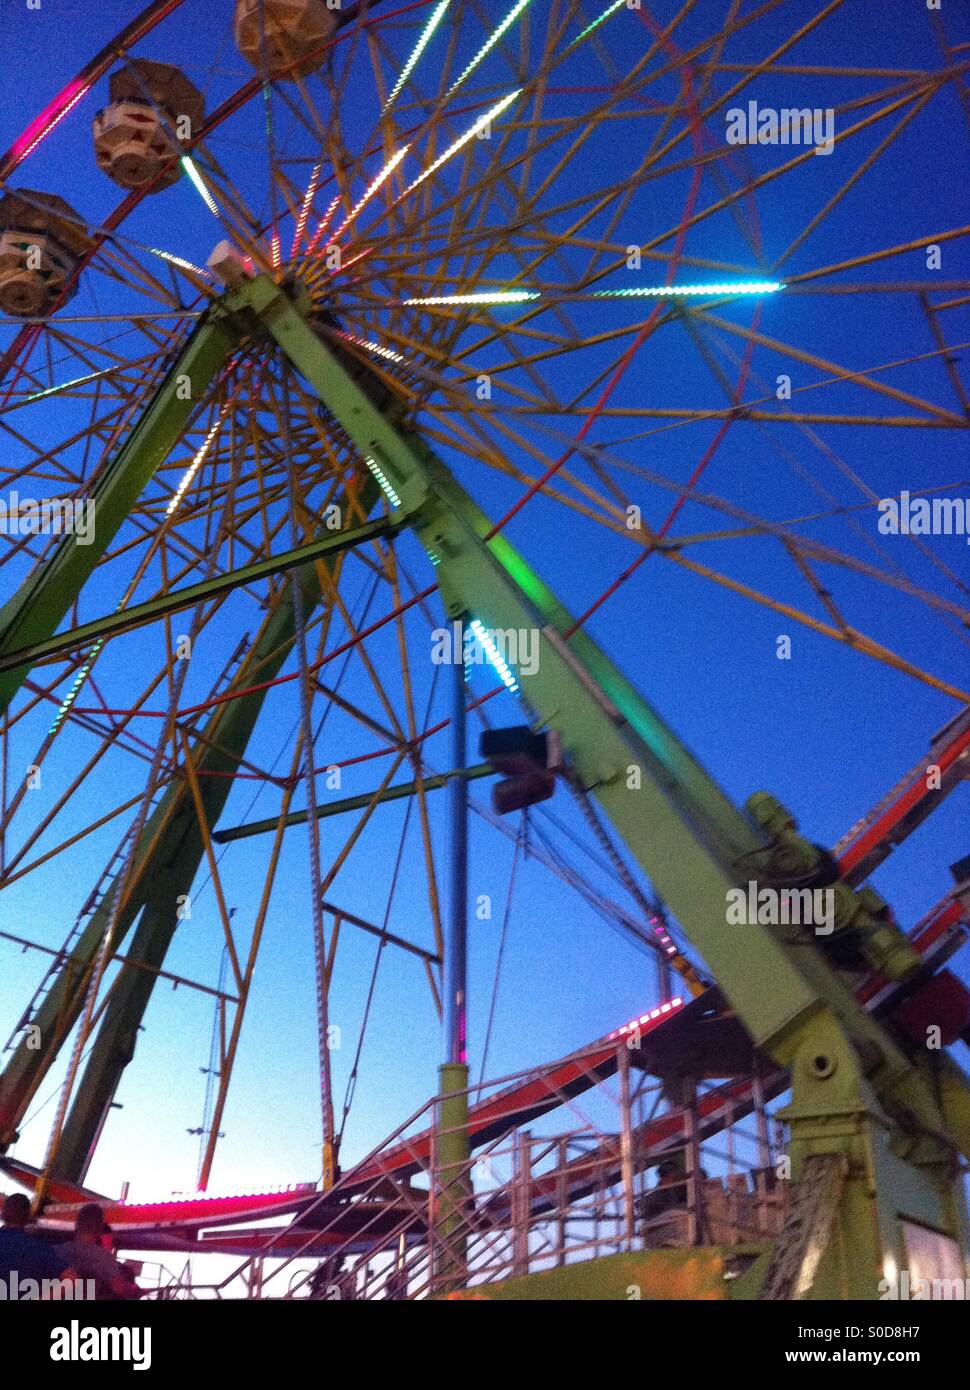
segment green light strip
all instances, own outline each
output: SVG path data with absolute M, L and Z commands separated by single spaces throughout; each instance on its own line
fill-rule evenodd
M 640 287 L 592 292 L 591 297 L 598 298 L 659 297 L 657 298 L 711 295 L 751 295 L 773 293 L 785 288 L 783 282 L 761 281 L 720 283 L 680 286 Z
M 628 0 L 616 0 L 597 18 L 593 21 L 567 46 L 566 53 L 581 42 L 610 17 L 614 13 L 622 8 L 628 7 Z
M 364 460 L 366 465 L 393 506 L 401 507 L 401 499 L 384 472 L 372 457 L 366 455 Z

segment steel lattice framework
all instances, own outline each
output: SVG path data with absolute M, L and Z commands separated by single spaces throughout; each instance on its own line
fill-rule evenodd
M 831 1206 L 852 1240 L 821 1255 L 815 1291 L 862 1290 L 887 1251 L 903 1267 L 902 1211 L 966 1245 L 953 1153 L 970 1154 L 966 1080 L 947 1054 L 919 1056 L 857 999 L 852 960 L 772 929 L 724 933 L 725 897 L 752 872 L 774 887 L 824 881 L 825 861 L 771 797 L 739 810 L 587 631 L 648 560 L 743 599 L 846 647 L 853 657 L 966 704 L 952 659 L 926 670 L 922 642 L 867 626 L 864 592 L 887 591 L 928 616 L 959 652 L 970 619 L 960 578 L 918 537 L 919 579 L 869 546 L 861 521 L 879 497 L 822 432 L 925 434 L 930 455 L 969 422 L 957 361 L 968 282 L 908 269 L 968 231 L 947 225 L 820 264 L 810 252 L 916 124 L 963 95 L 964 64 L 933 17 L 939 62 L 929 69 L 826 68 L 796 56 L 843 8 L 725 4 L 716 27 L 692 4 L 660 17 L 648 7 L 513 4 L 499 23 L 474 7 L 361 5 L 343 10 L 317 55 L 232 85 L 186 133 L 152 92 L 142 99 L 170 143 L 154 178 L 92 224 L 11 181 L 68 135 L 87 95 L 112 70 L 145 84 L 139 63 L 181 4 L 154 3 L 76 77 L 0 161 L 8 220 L 40 214 L 74 251 L 73 270 L 51 313 L 9 328 L 0 418 L 18 451 L 6 484 L 95 503 L 94 537 L 12 538 L 0 558 L 12 595 L 0 614 L 4 767 L 29 766 L 22 786 L 3 781 L 1 887 L 28 893 L 53 863 L 122 834 L 36 998 L 0 1082 L 0 1143 L 9 1146 L 64 1045 L 70 1048 L 42 1178 L 82 1182 L 199 876 L 211 882 L 228 967 L 217 991 L 218 1077 L 205 1127 L 199 1186 L 208 1182 L 287 827 L 307 826 L 326 1189 L 337 1181 L 340 1132 L 329 1049 L 331 991 L 339 935 L 350 924 L 420 958 L 435 1005 L 450 1007 L 433 790 L 489 770 L 429 763 L 424 746 L 463 718 L 433 709 L 436 688 L 415 671 L 413 632 L 439 613 L 482 631 L 534 634 L 536 669 L 494 661 L 503 683 L 468 703 L 487 728 L 496 697 L 519 696 L 532 727 L 559 734 L 567 779 L 638 904 L 639 937 L 699 995 L 702 958 L 757 1048 L 791 1076 L 789 1118 L 796 1175 L 821 1153 L 845 1160 Z M 332 888 L 383 805 L 396 797 L 413 807 L 433 945 L 423 946 L 334 906 Z M 766 166 L 712 133 L 756 77 L 786 90 L 822 76 L 836 96 L 835 160 L 774 149 Z M 609 547 L 610 579 L 570 613 L 512 542 L 556 515 Z M 710 490 L 715 469 L 742 433 L 806 485 L 795 512 L 756 514 L 744 494 Z M 840 883 L 840 908 L 862 960 L 896 982 L 917 979 L 920 957 L 875 899 Z M 234 925 L 220 848 L 259 834 L 271 842 L 246 936 Z M 439 1124 L 445 1188 L 468 1158 L 464 1066 L 451 1058 Z M 835 360 L 844 304 L 897 348 L 862 365 Z M 318 806 L 331 768 L 384 759 L 369 793 Z M 762 227 L 804 177 L 812 208 L 769 257 Z M 276 798 L 270 819 L 222 825 L 230 796 L 249 779 Z M 29 780 L 70 750 L 77 772 L 52 806 L 35 812 Z M 197 221 L 179 238 L 172 220 L 148 243 L 146 210 L 176 196 Z M 296 716 L 282 772 L 267 764 L 257 728 Z M 857 491 L 858 509 L 844 507 L 807 463 L 820 457 Z M 341 847 L 321 842 L 321 820 L 359 812 Z M 337 760 L 319 735 L 334 710 L 350 733 Z M 462 1226 L 461 1184 L 440 1214 L 444 1240 Z M 412 539 L 432 562 L 433 583 L 412 578 Z M 684 533 L 685 509 L 716 514 L 715 528 Z M 126 770 L 93 819 L 78 807 Z M 683 363 L 694 364 L 681 402 L 670 395 Z M 352 655 L 367 695 L 341 680 Z M 259 170 L 238 159 L 238 148 L 261 150 Z M 224 243 L 209 265 L 191 249 Z M 132 670 L 114 655 L 137 639 Z M 218 678 L 201 684 L 199 649 Z M 802 331 L 787 341 L 782 304 Z M 650 889 L 635 886 L 617 844 Z M 644 388 L 672 360 L 659 393 Z

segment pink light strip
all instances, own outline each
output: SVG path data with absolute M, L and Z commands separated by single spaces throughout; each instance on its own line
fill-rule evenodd
M 89 91 L 92 85 L 76 79 L 67 86 L 35 119 L 13 145 L 11 155 L 17 164 L 27 157 Z

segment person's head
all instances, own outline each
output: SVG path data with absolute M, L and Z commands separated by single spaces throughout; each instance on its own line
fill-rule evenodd
M 31 1210 L 30 1198 L 21 1193 L 13 1193 L 4 1199 L 2 1210 L 2 1221 L 5 1226 L 17 1228 L 25 1228 L 30 1220 Z
M 77 1215 L 75 1225 L 75 1236 L 79 1241 L 89 1244 L 99 1243 L 105 1228 L 104 1216 L 101 1207 L 94 1203 L 88 1203 L 81 1207 Z

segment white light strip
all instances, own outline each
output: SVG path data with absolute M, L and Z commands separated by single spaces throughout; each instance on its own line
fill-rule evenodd
M 211 272 L 204 268 L 198 266 L 181 257 L 157 248 L 149 248 L 153 253 L 171 264 L 207 279 L 212 279 Z
M 176 491 L 166 509 L 166 516 L 171 516 L 177 508 L 203 462 L 210 446 L 217 434 L 228 412 L 228 403 L 222 410 L 183 476 Z
M 538 292 L 516 291 L 486 292 L 479 293 L 409 298 L 401 302 L 407 306 L 438 305 L 489 305 L 512 304 L 535 300 L 541 297 Z
M 54 735 L 58 730 L 66 715 L 75 701 L 97 657 L 104 645 L 104 638 L 98 638 L 95 643 L 88 657 L 78 672 L 66 696 L 60 705 L 48 731 L 48 736 Z
M 119 368 L 114 366 L 102 369 L 78 378 L 46 388 L 28 395 L 19 400 L 14 399 L 13 403 L 6 409 L 13 409 L 44 398 L 53 395 L 61 393 L 117 372 Z
M 505 97 L 481 117 L 420 175 L 405 191 L 405 195 L 413 190 L 434 173 L 467 143 L 473 139 L 508 107 L 521 93 L 522 89 L 517 89 Z
M 323 216 L 313 237 L 307 247 L 306 254 L 308 256 L 313 252 L 317 245 L 323 232 L 329 223 L 340 202 L 339 193 L 331 202 Z
M 544 296 L 538 292 L 516 291 L 500 291 L 410 298 L 399 302 L 404 306 L 441 305 L 511 304 L 547 298 L 549 302 L 566 302 L 605 298 L 675 298 L 692 296 L 759 295 L 784 290 L 784 282 L 752 281 L 748 282 L 642 287 L 592 292 L 588 294 L 566 294 Z
M 491 664 L 508 690 L 513 693 L 518 693 L 519 686 L 511 669 L 489 633 L 478 619 L 473 619 L 470 624 L 471 630 L 483 648 Z
M 450 4 L 450 0 L 442 0 L 430 17 L 426 26 L 419 38 L 415 47 L 400 74 L 386 101 L 382 110 L 382 115 L 388 110 L 400 92 L 417 63 L 421 55 L 434 33 Z
M 621 8 L 627 7 L 629 0 L 615 0 L 612 4 L 586 27 L 572 42 L 567 49 L 566 52 L 578 44 L 603 23 L 611 15 Z
M 202 197 L 209 209 L 215 216 L 219 216 L 219 209 L 200 172 L 192 159 L 188 156 L 182 156 L 180 162 L 184 170 Z
M 388 178 L 404 157 L 410 148 L 410 144 L 406 144 L 395 153 L 368 187 L 364 194 L 345 219 L 332 235 L 338 237 L 355 219 L 370 199 L 378 190 Z
M 450 96 L 466 79 L 483 60 L 529 3 L 531 0 L 517 0 L 517 2 L 493 32 L 449 89 L 446 95 Z
M 407 361 L 403 355 L 372 341 L 360 339 L 349 333 L 341 331 L 335 331 L 335 336 L 376 354 L 390 361 L 401 363 Z
M 312 170 L 296 225 L 290 259 L 295 259 L 298 248 L 304 232 L 309 213 L 316 191 L 322 169 L 322 163 L 317 163 Z

